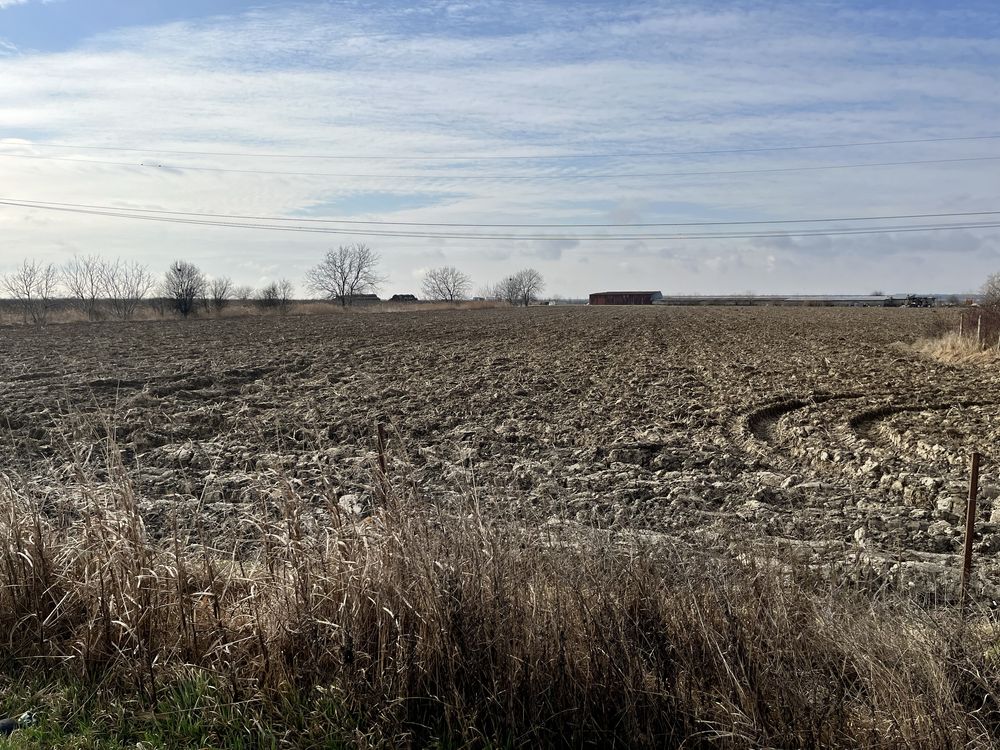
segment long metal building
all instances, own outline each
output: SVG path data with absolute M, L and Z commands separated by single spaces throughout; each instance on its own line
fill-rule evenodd
M 658 291 L 608 291 L 604 292 L 593 293 L 589 295 L 589 305 L 650 305 L 662 299 L 662 294 Z

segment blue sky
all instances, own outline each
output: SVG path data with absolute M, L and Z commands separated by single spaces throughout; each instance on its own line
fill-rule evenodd
M 812 171 L 815 166 L 1000 157 L 1000 139 L 798 150 L 623 158 L 546 158 L 554 155 L 704 151 L 1000 135 L 1000 12 L 994 3 L 502 2 L 305 2 L 0 0 L 0 198 L 214 213 L 451 223 L 598 223 L 724 221 L 1000 210 L 997 161 L 969 161 Z M 738 239 L 632 240 L 366 238 L 384 257 L 390 292 L 415 290 L 425 269 L 445 263 L 462 267 L 481 285 L 529 264 L 543 272 L 553 293 L 578 297 L 598 287 L 655 287 L 667 292 L 845 292 L 971 289 L 1000 266 L 998 229 L 964 229 L 930 233 Z M 29 255 L 58 263 L 79 252 L 131 257 L 161 268 L 176 256 L 196 261 L 209 273 L 256 285 L 284 275 L 298 283 L 327 247 L 357 238 L 159 224 L 0 206 L 0 272 Z M 244 156 L 165 154 L 163 150 L 235 152 Z M 447 161 L 456 156 L 526 156 L 535 158 Z M 301 154 L 366 157 L 348 160 L 301 158 Z

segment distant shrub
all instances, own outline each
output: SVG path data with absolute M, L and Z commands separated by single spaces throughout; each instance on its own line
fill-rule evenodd
M 274 311 L 284 314 L 290 310 L 294 288 L 290 281 L 283 279 L 282 280 L 268 284 L 259 291 L 256 300 L 258 306 L 261 310 Z

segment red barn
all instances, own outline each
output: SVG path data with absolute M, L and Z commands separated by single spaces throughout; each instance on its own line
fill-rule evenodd
M 662 294 L 658 291 L 609 291 L 603 292 L 593 293 L 589 295 L 589 305 L 649 305 L 662 299 Z

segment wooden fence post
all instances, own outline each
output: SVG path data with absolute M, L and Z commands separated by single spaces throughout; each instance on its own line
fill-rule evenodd
M 976 510 L 980 462 L 981 455 L 975 450 L 971 455 L 970 476 L 966 520 L 965 537 L 963 555 L 963 564 L 961 580 L 960 600 L 963 614 L 967 603 L 969 583 L 971 574 L 972 564 L 973 545 L 975 532 Z
M 380 419 L 376 423 L 376 438 L 377 458 L 379 471 L 378 482 L 380 495 L 383 502 L 388 499 L 389 491 L 389 484 L 387 476 L 386 447 L 387 437 L 384 423 Z

